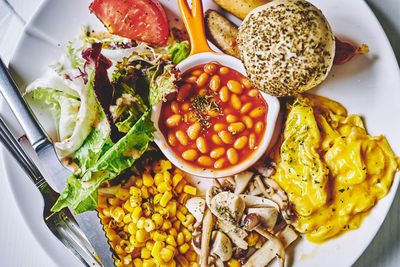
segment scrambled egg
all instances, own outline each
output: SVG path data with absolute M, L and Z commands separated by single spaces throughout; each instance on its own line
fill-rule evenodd
M 315 242 L 322 242 L 345 231 L 358 228 L 366 214 L 376 203 L 380 199 L 386 195 L 390 189 L 394 176 L 400 165 L 400 160 L 393 152 L 384 136 L 371 137 L 367 134 L 361 118 L 356 115 L 348 116 L 345 108 L 338 103 L 323 97 L 307 95 L 295 99 L 292 105 L 288 105 L 286 123 L 281 140 L 281 146 L 277 146 L 272 156 L 277 165 L 277 171 L 273 178 L 286 192 L 297 214 L 296 229 L 302 233 L 306 233 L 309 240 Z

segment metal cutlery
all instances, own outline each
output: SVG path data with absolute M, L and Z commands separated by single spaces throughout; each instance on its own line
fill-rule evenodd
M 0 141 L 15 159 L 35 185 L 40 192 L 44 200 L 43 217 L 44 222 L 52 233 L 67 247 L 87 266 L 101 266 L 100 262 L 96 258 L 94 250 L 90 249 L 91 245 L 87 240 L 85 236 L 81 231 L 70 211 L 66 208 L 56 214 L 50 210 L 59 196 L 60 195 L 51 188 L 35 165 L 31 158 L 27 154 L 8 128 L 0 116 Z
M 40 161 L 41 166 L 44 170 L 44 177 L 48 180 L 54 181 L 57 191 L 61 192 L 65 185 L 66 178 L 72 173 L 62 165 L 57 156 L 53 145 L 51 141 L 35 118 L 22 96 L 18 88 L 1 59 L 0 60 L 0 90 L 23 129 L 28 140 L 36 152 Z M 96 211 L 89 211 L 81 214 L 75 215 L 75 218 L 78 223 L 79 227 L 84 233 L 100 259 L 103 266 L 109 267 L 114 266 L 114 262 L 113 255 L 104 232 L 103 227 Z

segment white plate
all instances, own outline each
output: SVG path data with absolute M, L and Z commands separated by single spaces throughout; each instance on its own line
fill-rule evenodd
M 357 57 L 344 66 L 335 66 L 322 86 L 316 90 L 318 94 L 330 97 L 345 105 L 350 113 L 360 114 L 364 117 L 369 133 L 373 135 L 385 134 L 396 154 L 400 154 L 400 136 L 397 129 L 400 124 L 400 73 L 393 52 L 381 27 L 372 12 L 362 0 L 337 0 L 333 1 L 313 0 L 312 2 L 322 9 L 337 35 L 358 43 L 368 43 L 371 52 L 367 55 Z M 39 10 L 27 26 L 13 57 L 10 65 L 22 86 L 41 75 L 47 65 L 55 62 L 59 57 L 66 42 L 80 33 L 81 25 L 89 24 L 100 30 L 103 26 L 88 11 L 89 0 L 65 0 L 61 1 L 45 1 Z M 391 190 L 387 196 L 381 200 L 364 221 L 359 229 L 348 233 L 321 245 L 318 245 L 301 240 L 293 248 L 292 260 L 293 266 L 349 266 L 355 262 L 371 241 L 379 229 L 390 207 L 397 189 L 400 174 L 397 174 Z M 4 166 L 19 207 L 29 227 L 41 244 L 58 265 L 67 267 L 80 265 L 73 255 L 58 242 L 46 228 L 41 219 L 41 208 L 42 202 L 38 193 L 15 163 L 11 160 L 9 155 L 3 153 Z M 6 115 L 8 122 L 12 124 L 15 132 L 22 133 L 4 102 L 0 102 L 0 113 Z M 172 0 L 163 0 L 162 2 L 170 15 L 177 14 L 176 2 Z M 215 6 L 211 0 L 205 0 L 205 8 Z M 45 121 L 45 127 L 50 130 L 52 125 Z M 43 114 L 37 114 L 42 120 Z

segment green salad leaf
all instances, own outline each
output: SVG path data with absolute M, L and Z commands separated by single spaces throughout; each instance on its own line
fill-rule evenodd
M 169 48 L 168 53 L 170 54 L 172 62 L 175 64 L 178 64 L 189 56 L 190 52 L 190 46 L 188 41 L 181 41 L 183 42 L 175 43 Z
M 150 111 L 146 111 L 143 115 L 129 131 L 126 135 L 110 148 L 98 159 L 95 165 L 85 172 L 81 180 L 75 175 L 70 176 L 67 180 L 67 185 L 52 209 L 55 213 L 63 208 L 69 206 L 73 208 L 76 213 L 92 210 L 97 207 L 97 190 L 102 183 L 115 178 L 123 171 L 133 165 L 136 160 L 140 158 L 142 154 L 146 151 L 153 138 L 152 134 L 155 130 L 154 126 L 150 118 Z
M 94 166 L 97 161 L 113 144 L 110 138 L 110 132 L 111 130 L 104 112 L 99 105 L 98 108 L 98 121 L 90 133 L 81 147 L 74 153 L 72 157 L 72 161 L 78 166 L 78 170 L 74 171 L 77 175 L 85 173 L 89 169 Z
M 134 88 L 123 82 L 121 82 L 118 87 L 122 88 L 120 91 L 121 95 L 117 99 L 115 105 L 110 106 L 110 109 L 113 119 L 118 130 L 123 133 L 127 133 L 129 130 L 136 122 L 148 108 L 140 95 L 136 93 Z
M 55 212 L 69 205 L 77 213 L 96 209 L 98 189 L 104 182 L 115 178 L 132 166 L 147 151 L 152 149 L 154 126 L 151 120 L 151 107 L 166 99 L 167 95 L 177 90 L 176 82 L 180 76 L 174 67 L 189 55 L 190 47 L 187 41 L 177 43 L 173 41 L 167 46 L 157 48 L 115 36 L 93 32 L 85 29 L 79 43 L 74 41 L 67 44 L 65 57 L 45 74 L 28 86 L 27 91 L 35 99 L 47 105 L 56 122 L 60 140 L 54 144 L 58 155 L 69 160 L 75 168 L 74 173 L 67 179 L 66 186 L 53 208 Z M 107 101 L 108 105 L 104 105 L 98 100 Z M 96 75 L 103 79 L 95 79 Z M 108 86 L 104 86 L 106 81 Z
M 56 126 L 60 139 L 63 140 L 70 137 L 73 133 L 76 124 L 78 112 L 80 107 L 80 101 L 74 97 L 66 93 L 59 91 L 51 89 L 43 88 L 38 88 L 33 91 L 32 98 L 43 103 L 48 106 L 48 109 L 56 122 Z
M 74 48 L 73 44 L 71 41 L 67 43 L 66 50 L 66 55 L 69 61 L 70 61 L 71 67 L 76 69 L 79 68 L 83 68 L 84 66 L 84 61 L 82 57 L 81 56 L 82 49 L 80 49 Z
M 175 68 L 172 64 L 168 64 L 161 61 L 158 65 L 155 65 L 147 70 L 147 74 L 146 74 L 149 85 L 149 102 L 152 107 L 157 104 L 161 101 L 165 100 L 165 97 L 169 94 L 177 91 L 176 83 L 177 79 Z

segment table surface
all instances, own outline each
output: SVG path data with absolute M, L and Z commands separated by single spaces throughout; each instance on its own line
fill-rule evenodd
M 3 169 L 1 155 L 0 156 L 0 199 L 0 266 L 17 267 L 22 267 L 41 266 L 52 267 L 57 265 L 46 253 L 33 236 L 29 230 L 18 209 L 7 179 L 1 171 Z M 391 267 L 400 266 L 400 192 L 397 192 L 397 196 L 394 200 L 393 205 L 382 227 L 373 241 L 354 266 L 358 267 L 365 266 Z M 0 56 L 7 64 L 10 59 L 16 44 L 23 30 L 24 25 L 29 19 L 43 0 L 0 0 Z M 377 16 L 383 27 L 394 49 L 398 62 L 400 62 L 400 0 L 367 0 L 367 2 Z

